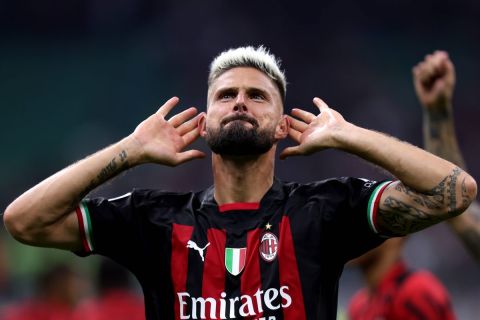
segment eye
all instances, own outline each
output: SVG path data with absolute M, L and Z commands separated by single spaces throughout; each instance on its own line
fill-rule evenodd
M 219 98 L 219 99 L 224 100 L 229 100 L 234 98 L 234 94 L 230 93 L 224 93 L 220 95 Z
M 254 92 L 250 94 L 250 98 L 253 100 L 257 100 L 261 101 L 265 100 L 265 96 L 262 93 L 258 92 Z
M 225 101 L 229 101 L 236 98 L 236 92 L 232 90 L 224 90 L 226 91 L 219 92 L 218 96 L 218 100 Z

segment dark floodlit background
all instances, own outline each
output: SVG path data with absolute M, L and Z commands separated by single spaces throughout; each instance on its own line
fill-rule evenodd
M 242 45 L 265 45 L 282 59 L 289 83 L 286 104 L 287 113 L 294 106 L 316 111 L 311 101 L 317 94 L 354 124 L 388 133 L 421 147 L 421 110 L 413 92 L 411 68 L 427 54 L 437 49 L 447 49 L 456 67 L 457 85 L 454 101 L 456 125 L 462 151 L 473 176 L 480 180 L 479 118 L 480 114 L 480 3 L 474 0 L 448 1 L 318 1 L 310 3 L 298 1 L 192 1 L 122 0 L 88 1 L 32 0 L 0 0 L 0 106 L 1 110 L 0 203 L 2 210 L 19 194 L 56 171 L 128 135 L 138 123 L 155 111 L 165 100 L 174 95 L 181 97 L 181 108 L 195 106 L 205 110 L 206 83 L 209 61 L 222 50 Z M 430 269 L 443 281 L 452 294 L 455 309 L 461 319 L 476 319 L 480 311 L 480 270 L 446 226 L 440 225 L 410 237 L 406 251 L 406 260 L 414 267 Z M 14 242 L 1 230 L 5 256 L 0 259 L 4 275 L 0 283 L 9 283 L 8 290 L 0 294 L 2 304 L 28 295 L 35 275 L 57 261 L 67 261 L 87 275 L 95 268 L 97 258 L 81 259 L 69 253 L 46 249 L 33 249 Z M 197 190 L 212 184 L 210 162 L 208 158 L 171 169 L 153 165 L 138 167 L 122 175 L 112 183 L 95 191 L 95 195 L 111 196 L 126 193 L 133 187 L 151 187 L 173 190 Z M 380 179 L 385 177 L 382 171 L 353 156 L 337 151 L 326 151 L 309 157 L 277 162 L 276 175 L 285 180 L 307 181 L 346 175 Z M 341 281 L 339 307 L 344 308 L 351 294 L 363 284 L 358 271 L 348 266 Z M 206 150 L 205 141 L 198 141 L 194 146 Z

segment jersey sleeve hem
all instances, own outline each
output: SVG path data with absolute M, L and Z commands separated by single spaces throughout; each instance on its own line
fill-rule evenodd
M 375 234 L 380 234 L 380 232 L 377 223 L 377 214 L 380 200 L 383 193 L 387 186 L 394 181 L 385 181 L 376 186 L 371 195 L 368 202 L 367 213 L 367 217 L 370 228 Z
M 90 213 L 86 202 L 82 201 L 75 209 L 79 225 L 80 233 L 81 238 L 84 252 L 83 253 L 87 255 L 93 253 L 94 249 L 92 238 L 92 226 L 91 222 Z

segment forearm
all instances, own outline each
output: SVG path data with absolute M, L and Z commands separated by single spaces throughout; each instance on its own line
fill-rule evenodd
M 384 134 L 358 127 L 350 124 L 346 129 L 349 134 L 342 134 L 338 142 L 340 149 L 357 155 L 387 170 L 404 184 L 409 187 L 417 191 L 428 193 L 442 181 L 458 170 L 453 164 L 419 148 Z M 460 186 L 460 182 L 468 175 L 462 171 L 455 174 L 455 184 L 458 189 Z
M 424 123 L 423 128 L 423 132 L 425 148 L 428 151 L 438 156 L 451 162 L 464 169 L 466 169 L 465 163 L 461 154 L 456 137 L 454 124 L 452 107 L 450 105 L 446 105 L 441 108 L 431 109 L 425 108 L 423 118 Z
M 21 241 L 34 244 L 42 245 L 42 235 L 47 233 L 50 227 L 62 221 L 78 204 L 81 199 L 90 191 L 122 171 L 138 163 L 139 150 L 133 138 L 125 138 L 119 142 L 104 149 L 58 172 L 27 191 L 10 204 L 5 212 L 4 221 L 8 230 Z

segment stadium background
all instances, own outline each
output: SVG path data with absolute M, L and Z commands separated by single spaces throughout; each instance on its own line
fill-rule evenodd
M 317 95 L 355 124 L 385 132 L 416 145 L 422 146 L 421 111 L 414 94 L 411 77 L 411 67 L 435 49 L 447 49 L 456 66 L 457 84 L 454 100 L 455 117 L 460 144 L 470 171 L 476 179 L 480 179 L 479 117 L 480 49 L 480 3 L 473 0 L 449 1 L 357 1 L 352 0 L 307 2 L 297 1 L 173 1 L 137 0 L 73 1 L 0 0 L 0 106 L 1 110 L 0 205 L 2 210 L 20 193 L 65 166 L 129 134 L 135 126 L 173 94 L 181 97 L 181 107 L 196 106 L 204 111 L 208 64 L 215 55 L 229 47 L 264 44 L 282 59 L 289 83 L 286 108 L 301 107 L 315 111 L 310 99 Z M 478 266 L 444 224 L 410 237 L 406 252 L 407 261 L 413 266 L 431 269 L 450 290 L 459 319 L 476 319 L 480 311 L 480 274 Z M 58 261 L 67 261 L 86 274 L 94 272 L 97 258 L 80 259 L 69 253 L 46 249 L 33 249 L 13 242 L 1 228 L 0 236 L 6 252 L 0 263 L 5 266 L 6 282 L 13 283 L 13 295 L 0 294 L 0 305 L 29 294 L 35 275 Z M 122 194 L 137 186 L 176 190 L 198 190 L 212 183 L 209 159 L 190 163 L 174 169 L 148 165 L 136 168 L 95 191 L 95 195 L 112 196 Z M 336 151 L 326 151 L 307 158 L 297 158 L 277 163 L 276 176 L 286 180 L 309 181 L 335 176 L 385 177 L 382 171 L 350 155 Z M 339 304 L 342 309 L 354 291 L 363 285 L 358 271 L 347 267 L 341 282 Z M 198 141 L 194 146 L 206 150 L 204 142 Z

